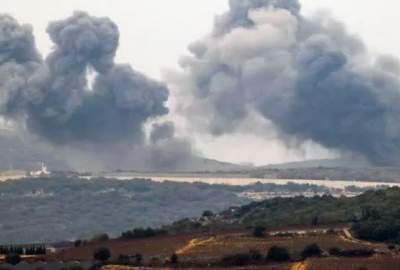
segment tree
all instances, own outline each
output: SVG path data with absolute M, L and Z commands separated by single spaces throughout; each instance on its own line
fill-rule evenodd
M 213 211 L 207 210 L 203 212 L 202 217 L 213 217 L 214 215 L 214 213 L 212 212 Z
M 143 256 L 139 253 L 138 253 L 134 256 L 135 258 L 135 265 L 139 265 L 138 266 L 142 264 L 143 260 Z
M 10 253 L 8 254 L 7 254 L 5 258 L 5 262 L 12 265 L 18 265 L 16 264 L 20 263 L 21 259 L 20 255 L 15 253 Z
M 265 232 L 266 228 L 262 226 L 256 226 L 255 228 L 254 226 L 253 232 L 253 236 L 256 237 L 263 237 Z
M 100 234 L 99 234 L 93 237 L 90 241 L 92 243 L 98 243 L 105 242 L 109 240 L 109 238 L 108 234 L 104 233 Z
M 317 215 L 313 217 L 311 223 L 312 226 L 317 226 L 319 223 L 319 216 Z
M 329 254 L 333 256 L 340 256 L 342 252 L 343 251 L 339 248 L 337 247 L 333 247 L 329 249 Z
M 287 249 L 282 247 L 276 246 L 272 246 L 269 250 L 267 256 L 267 260 L 269 260 L 279 262 L 284 262 L 289 260 L 290 259 L 290 255 Z
M 99 261 L 104 262 L 108 260 L 111 256 L 111 253 L 109 249 L 105 247 L 101 247 L 97 249 L 96 249 L 93 256 L 94 256 L 94 259 Z
M 173 253 L 170 258 L 171 265 L 172 264 L 177 264 L 178 262 L 178 257 L 176 253 Z
M 249 253 L 252 261 L 257 262 L 259 262 L 263 260 L 263 256 L 261 254 L 258 250 L 250 250 Z
M 320 248 L 317 244 L 313 244 L 306 246 L 300 255 L 304 258 L 314 257 L 318 257 L 322 255 L 322 250 Z

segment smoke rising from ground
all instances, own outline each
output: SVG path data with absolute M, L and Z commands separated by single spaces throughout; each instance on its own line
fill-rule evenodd
M 361 40 L 347 32 L 344 26 L 327 16 L 310 18 L 302 17 L 298 0 L 231 0 L 229 11 L 216 18 L 214 28 L 208 36 L 190 45 L 191 55 L 182 59 L 183 79 L 180 86 L 182 90 L 176 97 L 177 108 L 183 108 L 183 116 L 192 126 L 203 128 L 215 136 L 234 134 L 251 118 L 263 120 L 263 126 L 247 127 L 247 132 L 258 135 L 268 129 L 274 129 L 282 140 L 293 146 L 293 142 L 311 142 L 342 153 L 360 156 L 377 165 L 400 165 L 400 110 L 397 105 L 400 101 L 400 62 L 389 56 L 370 57 Z M 22 127 L 38 138 L 63 152 L 73 167 L 83 169 L 166 169 L 189 165 L 194 154 L 190 140 L 177 137 L 173 122 L 163 122 L 158 118 L 167 116 L 169 111 L 166 104 L 169 94 L 167 85 L 149 78 L 127 65 L 116 63 L 114 59 L 119 45 L 119 29 L 110 19 L 93 17 L 83 12 L 77 12 L 69 18 L 48 24 L 48 33 L 54 45 L 52 52 L 43 59 L 36 48 L 31 26 L 20 24 L 8 15 L 0 15 L 0 115 Z M 145 125 L 157 122 L 145 133 Z
M 287 1 L 271 0 L 231 0 L 229 12 L 216 18 L 214 29 L 209 36 L 188 46 L 192 55 L 181 59 L 181 65 L 184 70 L 183 92 L 189 92 L 189 97 L 180 104 L 184 109 L 185 115 L 195 115 L 190 123 L 203 127 L 216 136 L 236 132 L 239 125 L 252 113 L 256 112 L 272 123 L 284 139 L 302 142 L 310 140 L 327 148 L 361 156 L 378 165 L 400 165 L 400 110 L 399 63 L 396 59 L 388 57 L 379 57 L 373 60 L 366 51 L 363 44 L 357 37 L 350 35 L 340 23 L 328 17 L 305 18 L 299 13 L 301 4 L 296 0 Z
M 75 12 L 71 18 L 50 23 L 47 31 L 54 45 L 53 51 L 43 61 L 36 50 L 31 26 L 21 25 L 8 15 L 0 16 L 0 78 L 2 78 L 0 88 L 0 112 L 4 118 L 24 123 L 28 130 L 42 140 L 62 149 L 73 167 L 83 169 L 93 168 L 97 169 L 131 168 L 153 169 L 153 164 L 162 164 L 164 158 L 174 160 L 169 162 L 174 167 L 181 157 L 191 156 L 190 144 L 174 138 L 173 130 L 161 138 L 157 135 L 151 136 L 158 139 L 147 142 L 144 129 L 146 122 L 167 114 L 168 110 L 165 103 L 170 95 L 166 85 L 148 78 L 128 65 L 116 64 L 114 59 L 119 43 L 119 29 L 110 19 L 93 17 L 83 12 Z M 89 74 L 96 74 L 92 83 L 88 82 Z M 161 139 L 175 145 L 172 152 L 170 145 L 159 141 Z M 169 146 L 165 151 L 165 155 L 163 146 Z

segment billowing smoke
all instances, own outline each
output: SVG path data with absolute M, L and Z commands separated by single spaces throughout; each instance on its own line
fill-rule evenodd
M 31 80 L 34 72 L 38 70 L 42 65 L 41 57 L 35 48 L 34 39 L 30 25 L 19 25 L 15 19 L 7 15 L 0 15 L 0 103 L 0 113 L 2 114 L 15 116 L 21 108 L 23 108 L 27 99 L 35 100 L 35 95 L 31 90 L 29 86 Z
M 101 143 L 120 141 L 141 141 L 143 137 L 143 123 L 150 118 L 167 114 L 167 109 L 164 104 L 168 97 L 168 89 L 161 83 L 154 81 L 135 71 L 128 65 L 114 64 L 114 57 L 119 43 L 119 32 L 117 26 L 107 18 L 100 18 L 90 17 L 87 13 L 78 12 L 68 19 L 51 23 L 48 28 L 49 35 L 54 44 L 54 50 L 46 59 L 40 71 L 40 76 L 32 87 L 37 91 L 37 99 L 25 101 L 22 110 L 30 130 L 56 144 L 67 144 L 72 142 Z M 87 73 L 93 72 L 97 74 L 90 89 Z M 21 98 L 9 99 L 9 103 L 21 103 Z
M 154 169 L 165 171 L 169 170 L 173 168 L 180 170 L 187 170 L 191 168 L 194 168 L 193 163 L 194 162 L 193 157 L 194 155 L 191 142 L 188 139 L 177 137 L 175 133 L 175 127 L 173 123 L 168 121 L 160 124 L 153 124 L 150 138 L 152 143 L 149 159 Z
M 299 141 L 312 141 L 330 149 L 361 156 L 378 165 L 400 165 L 400 109 L 399 64 L 396 59 L 388 57 L 373 57 L 369 56 L 362 42 L 356 37 L 349 34 L 341 24 L 328 17 L 305 18 L 300 12 L 300 3 L 296 0 L 231 0 L 229 12 L 216 18 L 216 22 L 212 33 L 205 38 L 192 44 L 189 48 L 192 55 L 182 59 L 181 64 L 184 71 L 184 91 L 191 94 L 182 104 L 186 115 L 193 115 L 191 123 L 205 127 L 216 136 L 227 133 L 233 133 L 242 121 L 252 113 L 262 115 L 266 121 L 271 122 L 280 133 L 282 138 Z
M 68 19 L 50 23 L 47 30 L 54 45 L 53 51 L 43 61 L 36 49 L 31 27 L 18 24 L 11 16 L 4 15 L 0 17 L 0 114 L 5 118 L 23 124 L 29 132 L 56 147 L 69 158 L 69 162 L 74 168 L 85 169 L 113 169 L 117 168 L 132 169 L 154 169 L 156 164 L 160 164 L 164 167 L 177 165 L 181 157 L 186 159 L 191 156 L 191 147 L 188 142 L 175 138 L 173 125 L 170 123 L 154 127 L 150 140 L 146 140 L 144 127 L 147 122 L 168 113 L 165 103 L 168 99 L 169 91 L 165 85 L 153 80 L 134 70 L 128 65 L 115 64 L 114 60 L 119 41 L 119 29 L 110 19 L 92 17 L 83 12 L 77 12 Z M 169 160 L 164 164 L 164 158 Z

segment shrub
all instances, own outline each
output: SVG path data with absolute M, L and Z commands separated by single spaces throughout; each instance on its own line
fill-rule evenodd
M 152 267 L 157 267 L 161 265 L 162 263 L 160 258 L 156 257 L 151 257 L 149 260 L 149 266 Z
M 109 249 L 105 247 L 101 247 L 97 249 L 96 249 L 93 256 L 94 256 L 94 259 L 99 261 L 104 262 L 108 260 L 111 256 L 111 253 Z
M 336 247 L 333 247 L 329 249 L 329 254 L 335 256 L 340 256 L 342 251 L 340 248 Z
M 270 248 L 267 255 L 267 260 L 269 260 L 279 262 L 284 262 L 289 260 L 290 259 L 290 255 L 287 249 L 282 247 L 274 246 Z
M 318 257 L 322 255 L 322 250 L 320 248 L 317 244 L 313 244 L 306 246 L 300 255 L 304 258 L 314 257 Z
M 79 239 L 74 242 L 74 247 L 78 247 L 82 246 L 82 242 L 83 244 L 82 240 Z
M 102 234 L 100 234 L 93 237 L 90 241 L 92 243 L 98 243 L 105 242 L 109 240 L 109 238 L 108 234 L 104 233 Z
M 129 256 L 122 254 L 120 254 L 117 261 L 119 263 L 117 264 L 123 265 L 127 265 L 130 263 L 130 259 Z
M 12 265 L 17 265 L 19 262 L 20 264 L 21 258 L 19 254 L 11 253 L 9 254 L 7 254 L 5 258 L 5 262 Z
M 149 227 L 150 228 L 143 229 L 145 228 L 136 228 L 132 230 L 124 232 L 121 234 L 120 239 L 126 240 L 141 239 L 153 237 L 160 235 L 165 235 L 167 232 L 165 230 L 159 229 L 153 229 Z
M 143 260 L 143 256 L 139 253 L 137 253 L 134 257 L 135 259 L 135 263 L 134 261 L 135 265 L 136 265 L 138 266 L 142 264 Z
M 176 253 L 173 253 L 170 258 L 171 265 L 172 264 L 178 264 L 178 257 Z
M 248 253 L 241 253 L 237 254 L 224 256 L 221 260 L 222 265 L 227 266 L 244 266 L 252 263 L 252 259 L 250 254 Z
M 258 262 L 262 261 L 263 257 L 261 253 L 259 251 L 255 250 L 250 250 L 249 253 L 252 261 L 254 262 Z
M 345 250 L 340 253 L 340 256 L 351 257 L 368 257 L 372 256 L 375 252 L 373 250 L 369 249 L 365 249 L 359 248 L 361 249 L 355 249 Z
M 257 226 L 253 228 L 253 236 L 256 237 L 263 237 L 266 230 L 266 228 L 262 226 Z
M 214 215 L 214 213 L 212 212 L 213 211 L 207 210 L 203 212 L 202 217 L 213 217 Z
M 392 244 L 390 244 L 386 247 L 390 250 L 395 250 L 396 248 L 396 246 Z

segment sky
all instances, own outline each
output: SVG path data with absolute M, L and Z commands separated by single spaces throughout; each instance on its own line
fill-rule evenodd
M 86 11 L 95 16 L 105 16 L 111 18 L 119 27 L 121 35 L 116 61 L 122 63 L 129 63 L 136 69 L 154 78 L 163 80 L 169 72 L 179 69 L 178 63 L 182 55 L 187 54 L 187 46 L 192 42 L 199 39 L 209 33 L 212 26 L 215 15 L 220 14 L 228 8 L 227 0 L 135 0 L 131 1 L 121 0 L 65 0 L 61 1 L 47 0 L 0 0 L 3 13 L 9 13 L 23 23 L 28 23 L 33 26 L 37 45 L 41 53 L 45 56 L 51 51 L 52 45 L 46 33 L 46 28 L 49 21 L 66 18 L 71 15 L 74 10 L 81 10 Z M 328 13 L 345 24 L 351 33 L 357 34 L 364 40 L 370 51 L 400 56 L 400 36 L 396 34 L 399 22 L 398 15 L 400 4 L 397 0 L 385 0 L 383 5 L 379 0 L 302 0 L 303 14 L 310 15 L 320 12 Z M 300 149 L 288 149 L 275 138 L 262 138 L 258 136 L 242 135 L 231 135 L 218 138 L 200 135 L 192 138 L 198 150 L 208 157 L 226 161 L 239 162 L 251 162 L 257 165 L 322 157 L 334 156 L 334 153 L 311 144 L 307 145 Z M 232 145 L 238 146 L 233 149 Z

